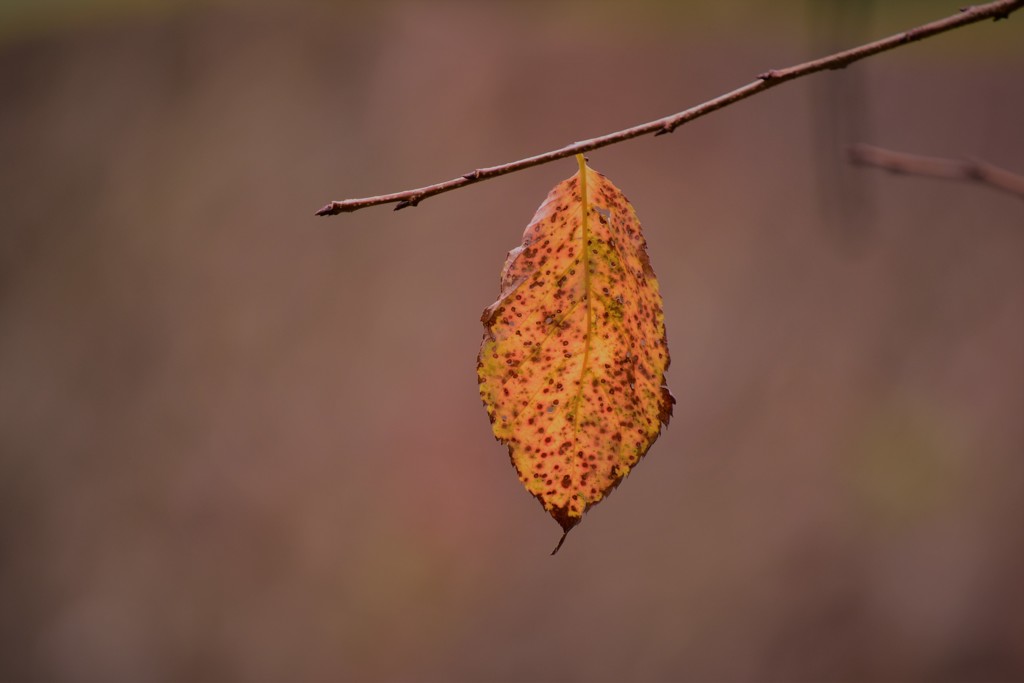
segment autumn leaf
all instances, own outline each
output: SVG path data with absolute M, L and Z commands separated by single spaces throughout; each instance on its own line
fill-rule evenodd
M 554 187 L 525 230 L 522 245 L 509 252 L 501 276 L 501 295 L 482 315 L 485 332 L 478 360 L 479 388 L 497 439 L 505 444 L 522 483 L 561 526 L 564 532 L 554 553 L 589 508 L 606 498 L 646 453 L 670 419 L 674 399 L 665 385 L 664 374 L 669 364 L 662 301 L 636 213 L 622 192 L 577 154 L 580 172 Z

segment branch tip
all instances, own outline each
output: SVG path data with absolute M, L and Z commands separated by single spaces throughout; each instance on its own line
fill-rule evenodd
M 847 158 L 851 164 L 868 167 L 874 167 L 895 175 L 928 177 L 949 180 L 965 180 L 977 182 L 1008 193 L 1024 198 L 1024 176 L 995 166 L 987 162 L 975 159 L 962 160 L 915 155 L 857 143 L 847 149 Z

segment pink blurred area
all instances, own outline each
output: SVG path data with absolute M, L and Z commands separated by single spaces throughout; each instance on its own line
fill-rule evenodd
M 382 207 L 328 219 L 312 216 L 325 201 L 407 189 L 676 112 L 779 68 L 957 11 L 947 2 L 875 7 L 841 32 L 825 30 L 835 18 L 812 3 L 741 3 L 687 10 L 675 3 L 198 3 L 140 13 L 120 11 L 4 32 L 0 56 L 0 681 L 1004 681 L 1024 679 L 1024 203 L 980 186 L 911 178 L 846 166 L 842 146 L 859 141 L 932 156 L 975 157 L 1024 173 L 1024 16 L 971 27 L 779 88 L 661 136 L 589 153 L 591 163 L 623 189 L 639 212 L 665 299 L 676 416 L 643 462 L 549 557 L 560 530 L 520 485 L 504 448 L 493 440 L 474 377 L 482 310 L 497 296 L 500 265 L 550 187 L 576 170 L 571 160 L 486 182 L 396 213 Z

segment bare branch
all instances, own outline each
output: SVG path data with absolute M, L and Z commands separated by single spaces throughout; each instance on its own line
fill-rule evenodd
M 1024 0 L 998 0 L 991 3 L 963 8 L 958 14 L 913 28 L 880 40 L 787 68 L 770 70 L 759 75 L 755 81 L 684 111 L 646 123 L 598 137 L 573 143 L 562 148 L 497 166 L 478 169 L 454 179 L 414 189 L 389 194 L 330 202 L 315 213 L 320 216 L 350 212 L 376 205 L 395 203 L 395 210 L 417 205 L 424 199 L 482 181 L 650 134 L 659 135 L 672 132 L 681 125 L 785 82 L 826 69 L 840 69 L 864 58 L 986 19 L 1000 20 L 1024 6 Z
M 1024 177 L 979 160 L 961 160 L 921 156 L 893 151 L 886 149 L 863 144 L 848 147 L 847 155 L 851 164 L 880 168 L 893 173 L 965 181 L 975 181 L 1024 198 Z

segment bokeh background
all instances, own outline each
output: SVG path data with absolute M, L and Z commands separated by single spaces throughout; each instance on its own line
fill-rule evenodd
M 975 157 L 1024 173 L 1024 16 L 974 26 L 781 87 L 675 131 L 590 153 L 591 162 L 624 189 L 640 213 L 665 298 L 676 416 L 644 461 L 549 557 L 561 531 L 519 484 L 504 448 L 493 440 L 474 378 L 482 309 L 497 296 L 500 265 L 550 187 L 575 171 L 571 159 L 460 190 L 397 213 L 382 207 L 328 219 L 311 215 L 326 201 L 415 187 L 665 115 L 749 82 L 755 75 L 956 12 L 953 2 L 377 2 L 145 3 L 5 0 L 0 17 L 0 681 L 1010 681 L 1024 678 L 1024 203 L 982 186 L 902 177 L 845 165 L 843 145 L 859 141 L 932 156 Z

